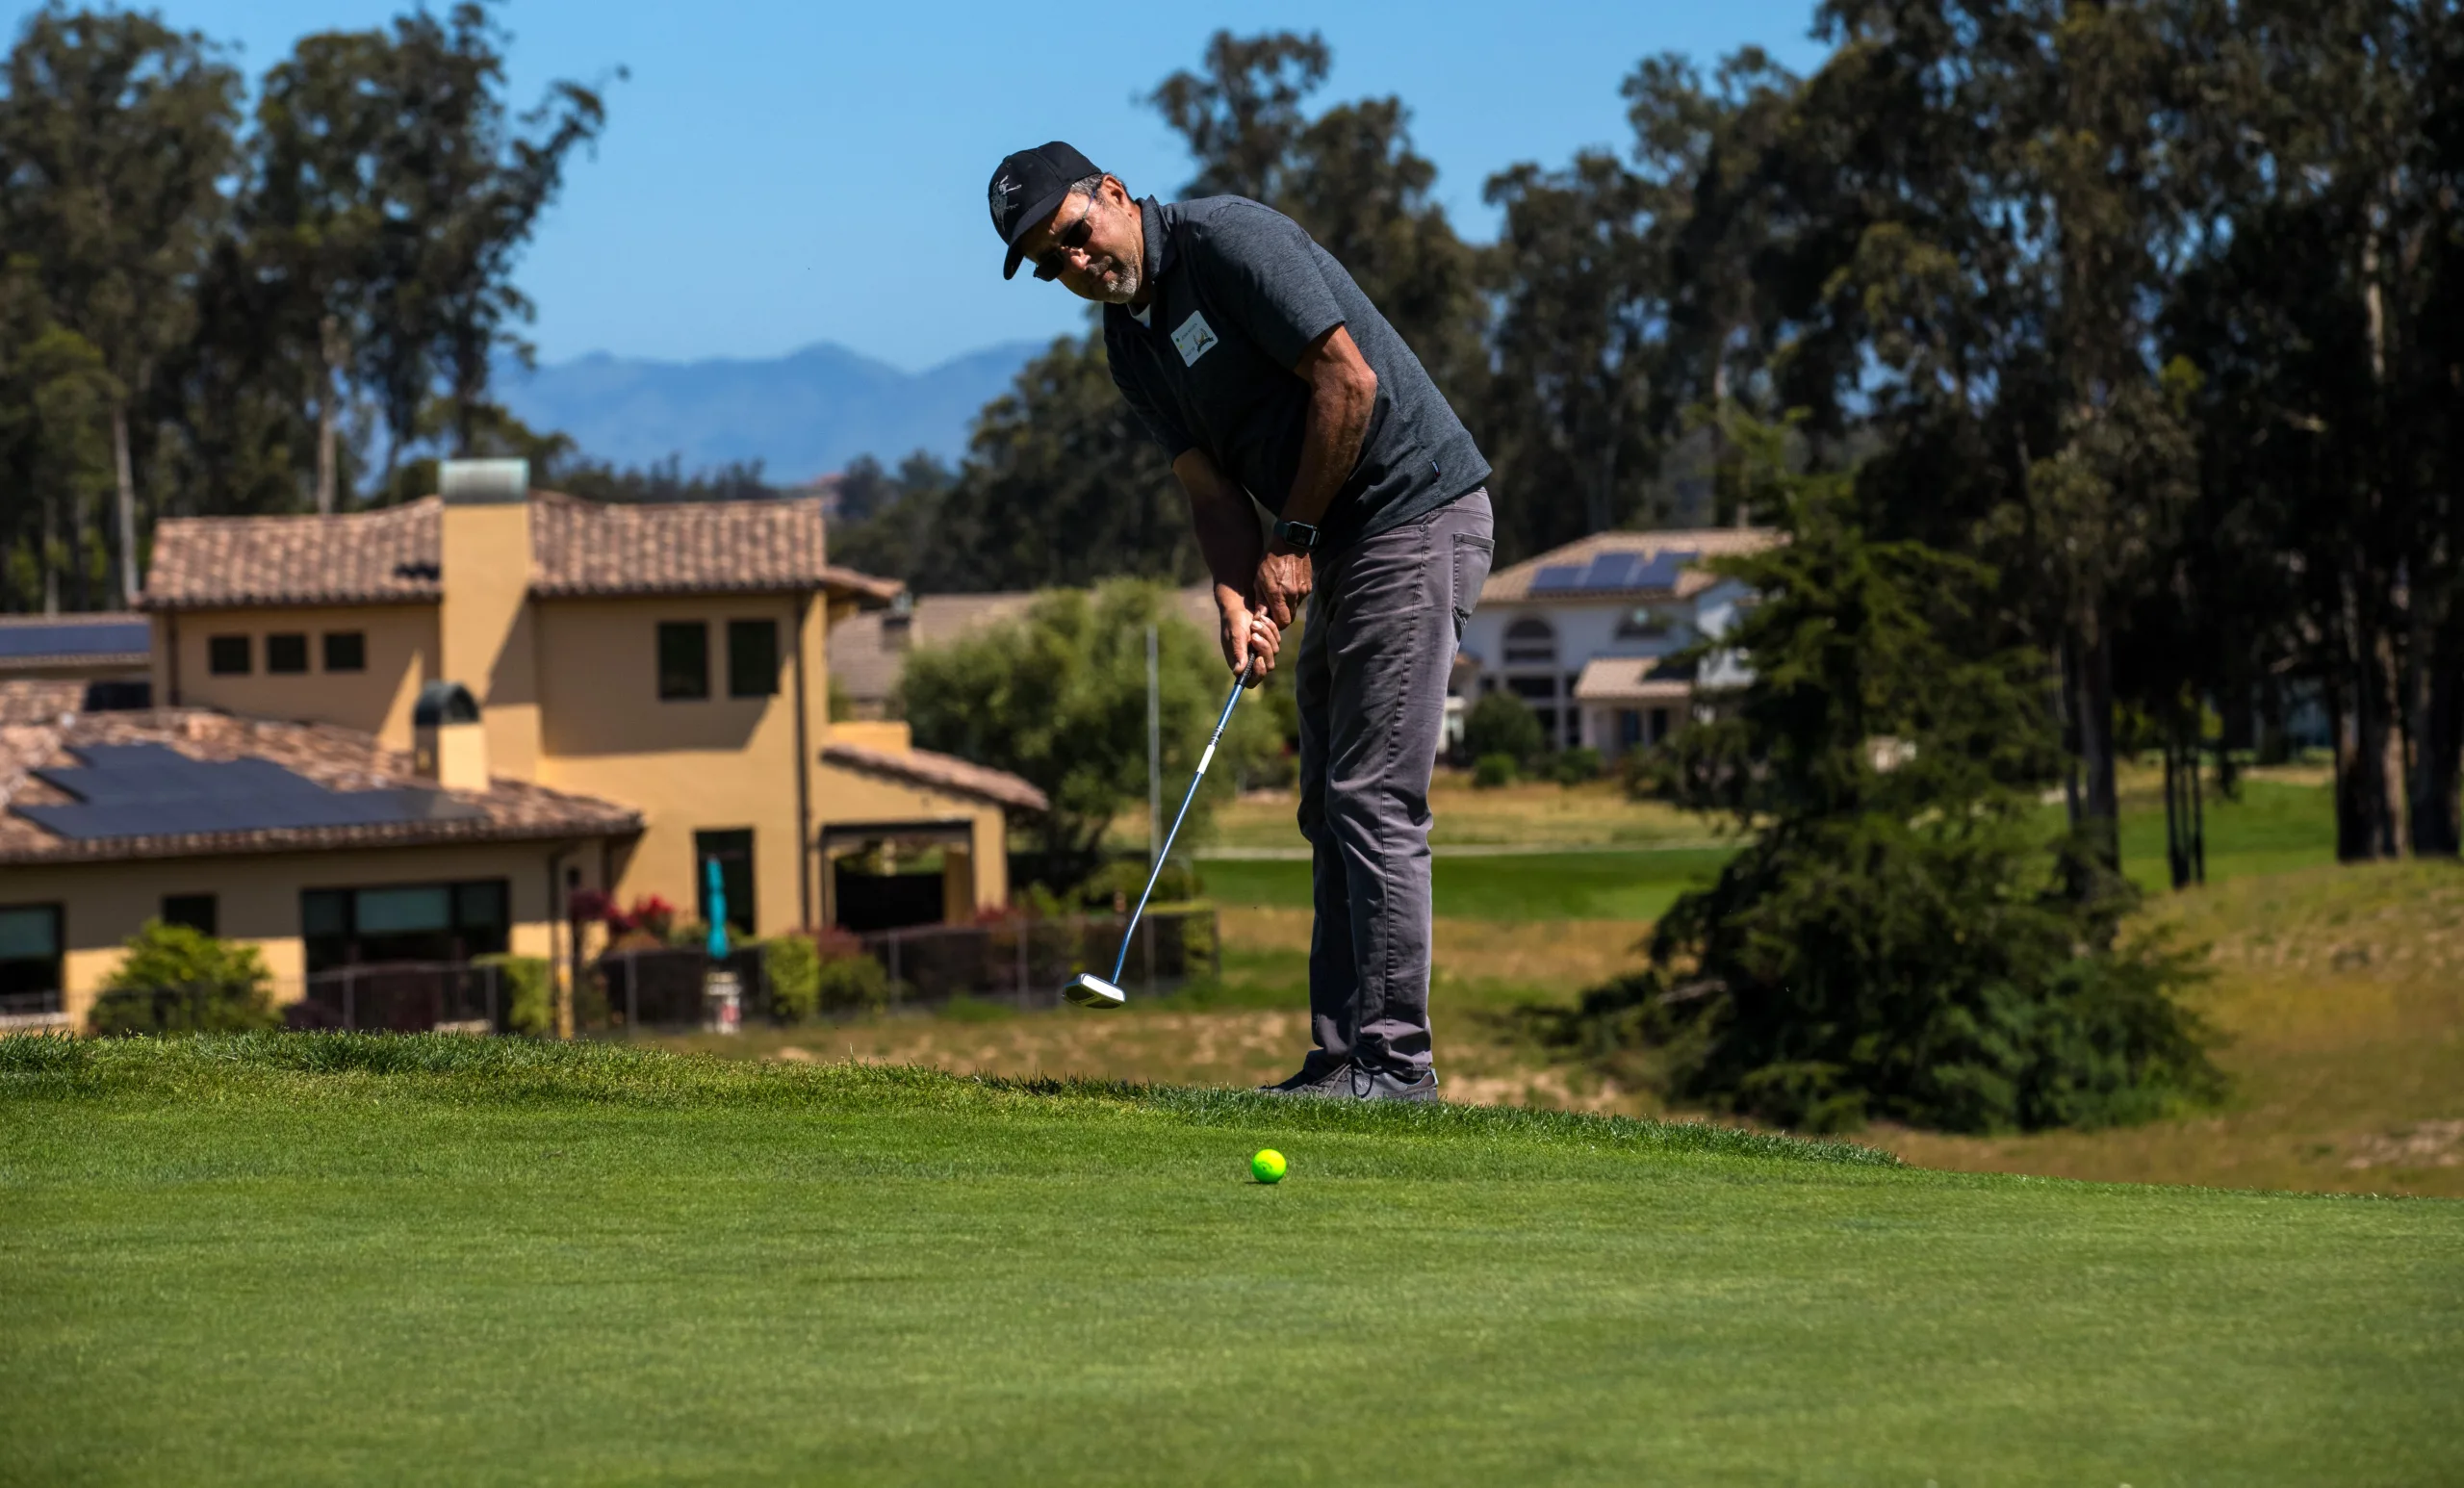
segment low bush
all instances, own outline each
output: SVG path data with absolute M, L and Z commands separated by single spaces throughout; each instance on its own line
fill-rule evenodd
M 1598 750 L 1587 745 L 1563 751 L 1551 761 L 1550 774 L 1560 785 L 1573 786 L 1596 780 L 1603 774 L 1603 761 Z
M 1518 770 L 1515 757 L 1504 753 L 1492 753 L 1478 757 L 1472 776 L 1475 788 L 1497 788 L 1512 784 L 1517 780 Z
M 127 954 L 108 981 L 90 1017 L 90 1030 L 99 1036 L 189 1032 L 237 1032 L 276 1027 L 280 1020 L 270 1002 L 271 976 L 256 949 L 220 940 L 189 927 L 149 920 L 127 943 Z
M 800 1023 L 813 1018 L 821 1010 L 822 956 L 811 937 L 800 935 L 782 935 L 761 943 L 763 978 L 769 989 L 772 1016 L 784 1023 Z
M 1546 734 L 1536 714 L 1520 697 L 1508 692 L 1494 692 L 1480 698 L 1466 716 L 1463 739 L 1465 752 L 1476 759 L 1493 755 L 1503 754 L 1518 763 L 1535 758 L 1546 749 Z
M 1117 899 L 1134 907 L 1145 884 L 1150 865 L 1142 858 L 1117 858 L 1104 864 L 1078 886 L 1074 896 L 1087 908 L 1109 911 Z M 1155 903 L 1187 902 L 1204 893 L 1204 881 L 1192 863 L 1185 859 L 1168 859 L 1157 879 L 1152 898 Z
M 817 1000 L 822 1011 L 831 1013 L 878 1013 L 887 1006 L 890 985 L 886 970 L 872 957 L 860 952 L 850 955 L 825 955 L 818 960 Z
M 500 981 L 504 1025 L 506 1032 L 543 1038 L 553 1031 L 553 994 L 549 963 L 543 958 L 500 954 L 475 957 L 473 965 L 497 968 Z

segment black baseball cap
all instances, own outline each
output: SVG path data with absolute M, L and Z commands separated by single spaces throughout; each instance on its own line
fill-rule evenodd
M 1102 172 L 1079 151 L 1065 142 L 1054 141 L 1035 149 L 1016 152 L 1006 157 L 993 173 L 988 193 L 993 226 L 1007 247 L 1003 272 L 1005 279 L 1014 277 L 1021 259 L 1020 241 L 1062 204 L 1074 183 Z

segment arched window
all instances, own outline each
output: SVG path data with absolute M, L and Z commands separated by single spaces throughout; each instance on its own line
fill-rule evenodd
M 1504 661 L 1508 664 L 1554 664 L 1557 657 L 1557 640 L 1553 627 L 1545 620 L 1527 617 L 1510 623 L 1504 633 Z

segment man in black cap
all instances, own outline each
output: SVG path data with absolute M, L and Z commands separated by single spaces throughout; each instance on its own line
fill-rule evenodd
M 1314 1051 L 1277 1092 L 1367 1098 L 1435 1099 L 1427 1009 L 1431 923 L 1427 792 L 1456 645 L 1490 566 L 1493 547 L 1487 462 L 1416 357 L 1337 261 L 1288 218 L 1247 198 L 1138 199 L 1071 146 L 1058 141 L 1006 157 L 990 180 L 989 206 L 1011 277 L 1023 260 L 1085 299 L 1101 302 L 1113 379 L 1168 458 L 1187 498 L 1214 586 L 1227 663 L 1270 672 L 1296 609 L 1309 603 L 1296 680 L 1301 725 L 1300 827 L 1314 848 L 1315 926 L 1310 962 Z

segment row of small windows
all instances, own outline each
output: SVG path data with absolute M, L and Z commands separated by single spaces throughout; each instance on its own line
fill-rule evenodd
M 247 634 L 210 635 L 207 645 L 209 673 L 218 676 L 248 676 L 255 671 L 254 637 Z M 310 672 L 310 638 L 305 632 L 275 632 L 265 636 L 265 672 L 276 675 L 298 675 Z M 363 631 L 324 631 L 321 636 L 322 671 L 329 673 L 357 673 L 366 671 L 366 639 Z
M 658 695 L 662 701 L 707 700 L 711 695 L 709 625 L 706 622 L 661 622 L 655 630 Z M 728 697 L 740 699 L 776 695 L 780 663 L 779 629 L 775 619 L 732 620 L 726 623 Z

